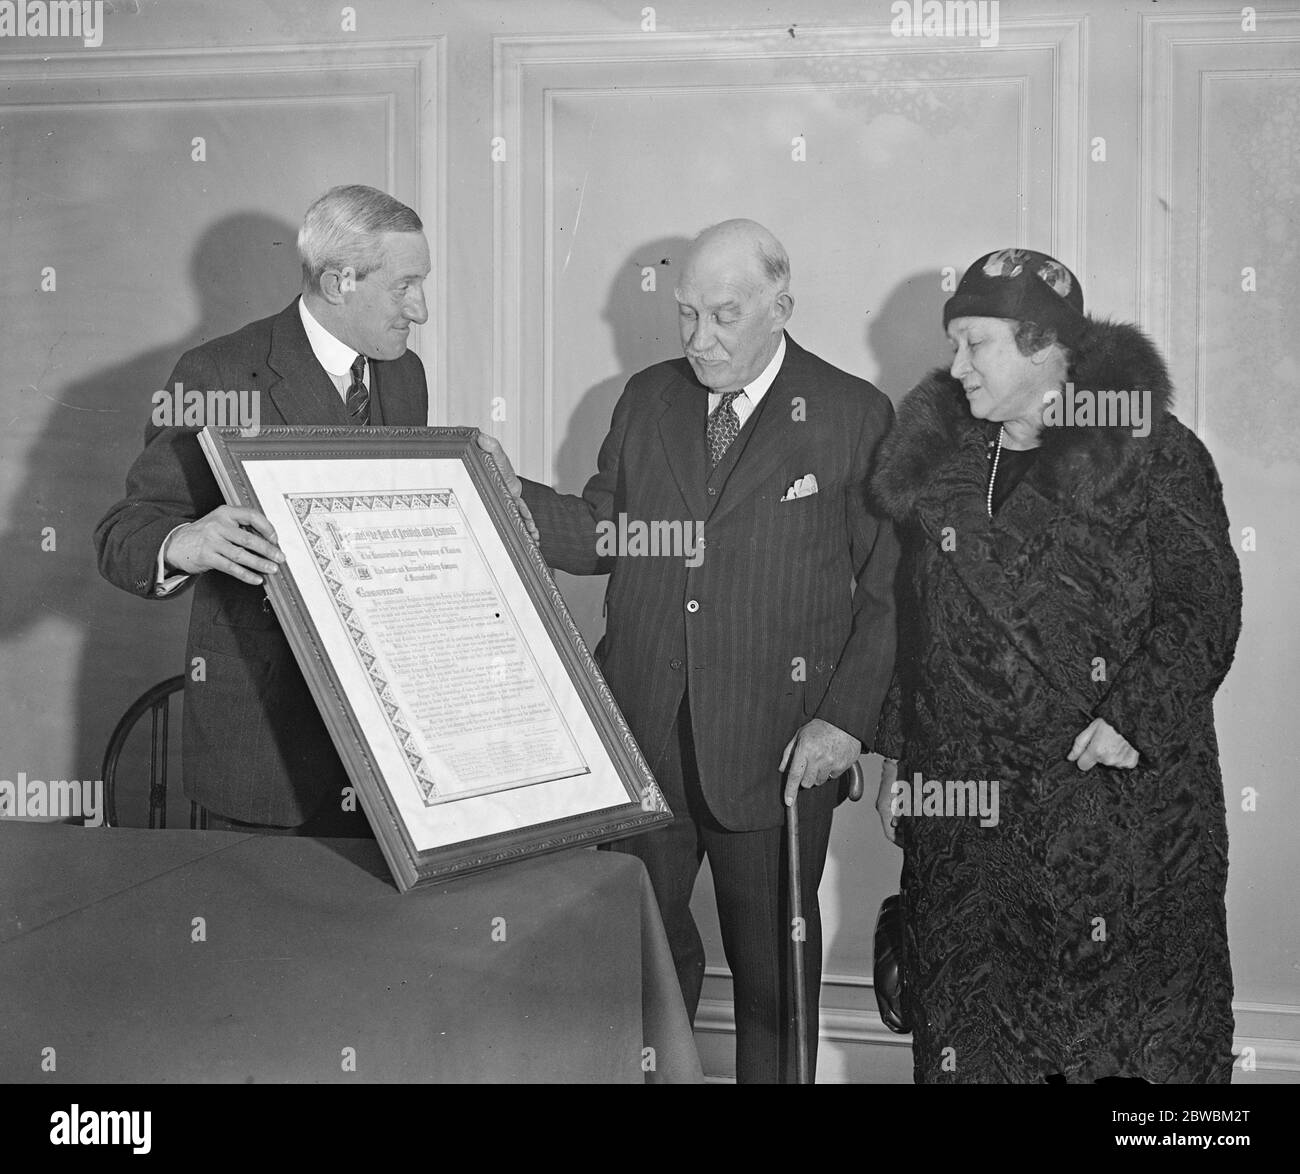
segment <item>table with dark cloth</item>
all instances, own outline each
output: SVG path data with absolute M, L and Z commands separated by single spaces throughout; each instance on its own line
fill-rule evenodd
M 11 1082 L 350 1082 L 355 1081 L 690 1082 L 702 1075 L 659 914 L 643 866 L 632 856 L 583 850 L 539 858 L 400 895 L 374 842 L 167 830 L 111 829 L 0 821 L 0 1080 Z M 42 1072 L 43 1049 L 54 1048 L 56 1071 Z M 345 1071 L 346 1049 L 355 1049 L 355 1072 Z

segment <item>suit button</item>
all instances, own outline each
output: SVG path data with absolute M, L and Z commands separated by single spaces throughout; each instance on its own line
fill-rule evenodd
M 717 491 L 716 487 L 707 487 L 707 494 L 710 496 L 716 496 Z
M 691 614 L 698 612 L 700 606 L 697 600 L 692 599 L 686 603 L 686 610 Z
M 679 658 L 672 658 L 670 661 L 670 668 L 675 671 L 681 669 L 683 661 Z

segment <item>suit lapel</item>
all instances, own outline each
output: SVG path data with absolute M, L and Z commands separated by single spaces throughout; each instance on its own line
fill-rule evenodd
M 408 380 L 401 378 L 399 362 L 394 361 L 370 361 L 372 423 L 384 425 L 426 426 L 427 422 L 427 412 Z
M 708 512 L 706 489 L 707 474 L 707 458 L 705 448 L 705 435 L 708 407 L 707 389 L 678 375 L 661 394 L 666 406 L 659 420 L 659 432 L 669 467 L 692 518 L 703 520 Z
M 314 355 L 302 324 L 296 299 L 273 323 L 267 365 L 278 378 L 267 385 L 267 394 L 286 424 L 347 425 L 351 423 L 342 399 L 329 376 Z
M 397 418 L 391 403 L 392 396 L 381 373 L 381 364 L 374 360 L 368 360 L 369 378 L 369 421 L 372 426 L 383 426 L 389 423 L 390 417 Z

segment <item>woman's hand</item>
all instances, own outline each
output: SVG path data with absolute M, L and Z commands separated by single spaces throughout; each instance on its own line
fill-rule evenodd
M 894 812 L 894 787 L 897 777 L 898 760 L 882 758 L 881 775 L 876 803 L 876 807 L 885 837 L 893 844 L 897 844 L 897 827 L 898 817 Z
M 1128 741 L 1103 719 L 1097 717 L 1076 737 L 1067 760 L 1075 763 L 1080 770 L 1086 772 L 1098 764 L 1123 769 L 1131 769 L 1137 765 L 1139 754 Z

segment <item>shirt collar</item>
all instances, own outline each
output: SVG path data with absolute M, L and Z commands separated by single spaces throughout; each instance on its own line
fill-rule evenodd
M 306 307 L 305 300 L 300 297 L 298 303 L 301 319 L 310 345 L 315 356 L 327 373 L 337 379 L 350 374 L 351 367 L 359 352 L 349 347 L 324 328 Z
M 781 368 L 786 352 L 786 340 L 783 332 L 774 355 L 758 378 L 744 389 L 748 398 L 756 406 L 770 388 Z

